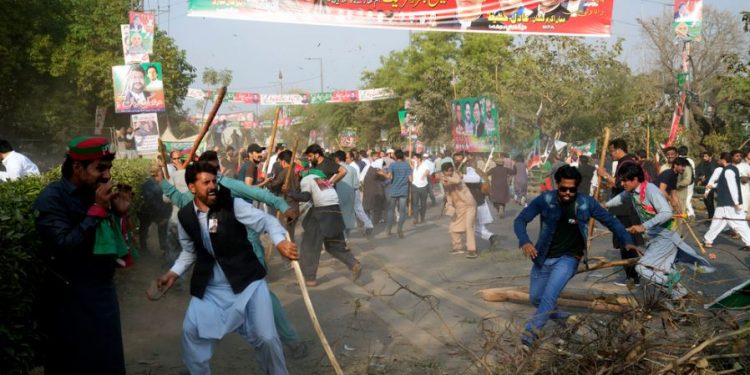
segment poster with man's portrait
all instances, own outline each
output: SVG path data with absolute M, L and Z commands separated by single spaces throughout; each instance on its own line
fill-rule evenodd
M 129 27 L 130 37 L 129 50 L 131 54 L 144 53 L 149 54 L 153 53 L 153 47 L 155 28 L 155 16 L 153 12 L 131 12 L 129 14 Z
M 120 25 L 121 29 L 121 35 L 123 51 L 124 59 L 124 64 L 133 64 L 138 63 L 149 62 L 149 54 L 146 52 L 135 53 L 135 49 L 132 54 L 130 53 L 131 35 L 130 29 L 130 25 L 124 24 L 125 25 Z
M 454 100 L 452 106 L 452 134 L 454 141 L 456 151 L 479 152 L 488 152 L 499 140 L 499 122 L 497 106 L 490 97 L 468 97 Z
M 115 108 L 116 113 L 161 112 L 165 111 L 165 97 L 163 88 L 161 63 L 142 63 L 129 65 L 115 66 L 112 67 Z
M 136 150 L 139 155 L 147 155 L 156 154 L 158 151 L 158 140 L 159 134 L 157 114 L 155 113 L 144 113 L 131 115 L 131 127 L 133 128 Z

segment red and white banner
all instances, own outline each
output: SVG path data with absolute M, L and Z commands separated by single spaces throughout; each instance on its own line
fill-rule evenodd
M 416 0 L 328 0 L 324 1 L 304 0 L 259 1 L 255 0 L 189 0 L 188 16 L 318 25 L 399 29 L 432 30 L 520 34 L 543 34 L 593 36 L 609 36 L 611 31 L 613 0 Z

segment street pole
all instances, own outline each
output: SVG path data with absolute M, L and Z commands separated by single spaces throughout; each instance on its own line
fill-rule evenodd
M 323 65 L 323 58 L 321 57 L 314 58 L 312 57 L 307 57 L 304 59 L 309 61 L 313 60 L 317 60 L 319 62 L 320 82 L 320 92 L 324 92 L 324 86 Z

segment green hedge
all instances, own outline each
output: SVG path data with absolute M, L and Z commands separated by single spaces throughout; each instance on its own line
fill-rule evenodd
M 34 222 L 35 214 L 30 208 L 41 190 L 49 183 L 60 178 L 60 170 L 57 168 L 38 177 L 29 177 L 10 182 L 0 183 L 0 306 L 0 374 L 25 374 L 39 362 L 39 350 L 41 339 L 37 322 L 33 317 L 37 316 L 35 306 L 39 283 L 44 274 L 44 266 L 40 259 L 40 244 Z M 151 161 L 143 159 L 115 160 L 112 172 L 114 181 L 130 184 L 134 188 L 135 198 L 131 212 L 135 213 L 140 205 L 140 186 L 147 179 Z M 131 214 L 131 220 L 135 221 L 137 215 Z

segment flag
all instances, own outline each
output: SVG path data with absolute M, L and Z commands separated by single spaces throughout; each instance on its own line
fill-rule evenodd
M 541 164 L 540 149 L 540 142 L 541 144 L 540 135 L 540 131 L 538 128 L 536 132 L 535 138 L 532 144 L 532 149 L 527 159 L 527 169 L 531 169 Z
M 684 91 L 681 95 L 680 100 L 673 114 L 669 135 L 667 140 L 663 147 L 669 147 L 673 145 L 676 140 L 677 134 L 678 133 L 680 120 L 682 117 L 686 100 L 687 95 Z

